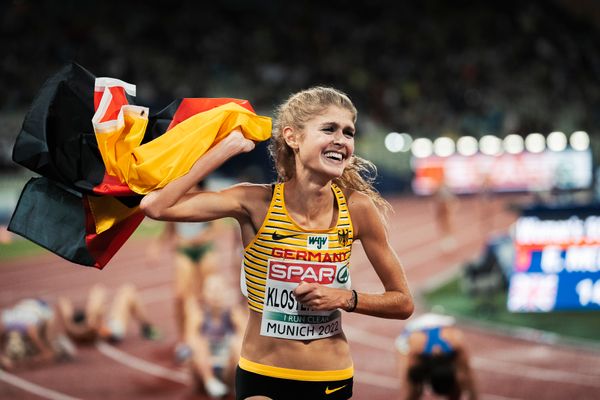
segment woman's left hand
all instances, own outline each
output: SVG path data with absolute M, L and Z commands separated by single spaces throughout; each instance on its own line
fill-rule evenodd
M 331 288 L 317 283 L 300 282 L 300 283 L 293 292 L 296 299 L 302 304 L 314 310 L 326 311 L 330 310 L 334 310 L 338 308 L 346 309 L 348 304 L 352 297 L 352 292 L 348 290 L 344 289 Z

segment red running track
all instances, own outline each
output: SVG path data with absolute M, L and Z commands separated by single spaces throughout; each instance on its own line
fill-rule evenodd
M 172 312 L 171 262 L 166 254 L 160 262 L 147 262 L 146 251 L 149 243 L 141 240 L 128 242 L 111 263 L 102 271 L 76 266 L 50 254 L 2 263 L 0 271 L 0 307 L 5 307 L 24 297 L 41 296 L 51 301 L 61 294 L 82 303 L 91 284 L 101 282 L 113 290 L 121 283 L 133 283 L 140 289 L 144 303 L 164 334 L 164 339 L 157 342 L 143 341 L 132 328 L 127 339 L 117 347 L 107 345 L 80 347 L 77 360 L 19 370 L 9 373 L 0 371 L 0 399 L 202 399 L 207 398 L 192 392 L 186 372 L 177 368 L 171 360 L 175 334 Z M 526 399 L 594 399 L 600 389 L 600 354 L 596 349 L 545 343 L 464 325 L 482 399 L 499 400 Z M 395 212 L 389 221 L 390 241 L 401 259 L 414 294 L 456 272 L 462 263 L 477 256 L 489 234 L 506 230 L 516 217 L 506 207 L 507 203 L 524 202 L 527 198 L 505 196 L 484 202 L 475 197 L 461 199 L 455 216 L 457 223 L 457 248 L 445 254 L 439 247 L 439 235 L 434 219 L 433 206 L 429 199 L 405 198 L 391 199 Z M 351 344 L 356 370 L 355 399 L 385 400 L 398 397 L 399 382 L 397 378 L 393 342 L 404 325 L 403 321 L 385 320 L 350 313 L 344 316 L 344 327 Z M 351 263 L 353 284 L 359 291 L 379 291 L 381 286 L 359 244 L 354 249 Z M 233 237 L 221 242 L 225 265 L 232 282 L 238 283 L 239 249 L 232 250 Z M 417 313 L 424 310 L 418 303 Z

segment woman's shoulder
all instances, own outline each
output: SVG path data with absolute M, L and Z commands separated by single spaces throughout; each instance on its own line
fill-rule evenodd
M 243 182 L 232 186 L 227 189 L 228 192 L 233 193 L 237 195 L 242 196 L 247 198 L 258 199 L 264 198 L 265 199 L 270 199 L 272 194 L 272 184 L 257 184 L 253 183 Z
M 367 234 L 376 227 L 384 226 L 384 221 L 381 214 L 372 198 L 368 194 L 355 190 L 350 189 L 344 191 L 353 225 L 355 238 L 360 239 L 362 235 Z M 379 224 L 375 223 L 380 220 Z
M 228 196 L 233 196 L 242 208 L 249 214 L 260 214 L 267 209 L 272 197 L 272 186 L 269 184 L 256 184 L 243 182 L 230 187 L 226 190 Z
M 372 199 L 366 194 L 362 192 L 352 189 L 342 189 L 346 198 L 349 209 L 352 214 L 362 213 L 370 210 L 371 209 L 375 210 L 376 207 Z

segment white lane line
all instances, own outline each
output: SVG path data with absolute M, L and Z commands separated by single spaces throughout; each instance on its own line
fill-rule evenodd
M 4 382 L 17 387 L 23 390 L 47 399 L 56 400 L 78 400 L 77 398 L 43 387 L 22 379 L 14 375 L 8 373 L 0 369 L 0 381 L 4 381 Z
M 186 385 L 190 383 L 190 379 L 188 375 L 181 371 L 172 370 L 144 360 L 124 352 L 108 344 L 100 342 L 95 346 L 102 354 L 120 363 L 129 367 L 151 375 L 169 380 Z

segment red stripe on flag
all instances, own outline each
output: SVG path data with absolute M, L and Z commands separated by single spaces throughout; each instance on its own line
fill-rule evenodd
M 248 100 L 229 98 L 183 98 L 176 111 L 169 126 L 168 126 L 167 131 L 171 129 L 181 122 L 201 112 L 207 111 L 216 107 L 233 102 L 241 106 L 254 113 L 254 110 Z
M 138 195 L 130 189 L 127 184 L 122 182 L 115 176 L 109 175 L 105 173 L 102 182 L 97 185 L 93 188 L 93 192 L 99 195 L 122 196 L 127 196 Z

